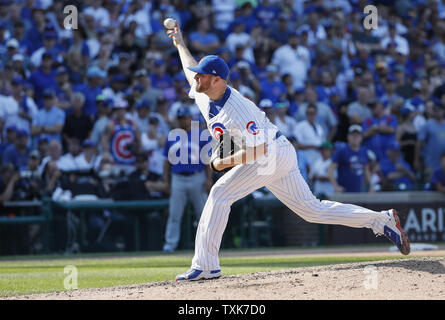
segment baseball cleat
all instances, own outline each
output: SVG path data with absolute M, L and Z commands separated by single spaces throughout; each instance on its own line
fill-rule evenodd
M 186 272 L 177 276 L 176 277 L 176 281 L 189 281 L 204 280 L 215 279 L 220 277 L 221 275 L 221 270 L 206 271 L 194 269 L 191 269 Z
M 396 209 L 392 209 L 388 211 L 388 215 L 390 216 L 390 220 L 388 222 L 384 227 L 384 232 L 385 236 L 393 242 L 398 248 L 402 254 L 407 255 L 410 253 L 410 243 L 408 237 L 401 226 L 399 218 Z

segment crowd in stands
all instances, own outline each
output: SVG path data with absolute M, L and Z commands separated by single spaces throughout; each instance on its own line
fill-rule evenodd
M 40 199 L 44 196 L 74 196 L 88 192 L 100 197 L 127 198 L 167 197 L 170 192 L 168 183 L 158 185 L 142 184 L 143 191 L 123 194 L 117 186 L 137 169 L 153 181 L 164 181 L 165 148 L 168 132 L 178 127 L 177 112 L 183 105 L 190 108 L 193 119 L 206 126 L 197 107 L 188 96 L 189 86 L 184 76 L 177 52 L 162 23 L 167 16 L 178 20 L 191 52 L 198 60 L 206 54 L 217 54 L 228 62 L 230 69 L 229 84 L 254 101 L 296 146 L 301 172 L 316 195 L 325 196 L 337 192 L 368 192 L 395 190 L 445 190 L 445 3 L 441 0 L 176 0 L 77 0 L 64 1 L 42 0 L 0 0 L 0 201 Z M 378 10 L 378 26 L 374 29 L 365 29 L 363 7 L 374 4 Z M 65 5 L 74 5 L 78 11 L 77 30 L 66 27 Z

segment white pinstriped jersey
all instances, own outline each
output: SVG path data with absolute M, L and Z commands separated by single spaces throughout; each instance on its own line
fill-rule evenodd
M 196 82 L 194 79 L 189 95 L 197 104 L 207 123 L 209 131 L 216 140 L 219 140 L 219 136 L 224 132 L 228 132 L 233 137 L 235 141 L 245 141 L 246 146 L 253 147 L 260 145 L 266 142 L 270 142 L 270 138 L 274 138 L 278 129 L 253 102 L 243 96 L 235 89 L 229 86 L 221 101 L 213 102 L 206 94 L 196 92 Z M 212 113 L 216 108 L 211 108 L 212 104 L 217 107 L 217 111 Z

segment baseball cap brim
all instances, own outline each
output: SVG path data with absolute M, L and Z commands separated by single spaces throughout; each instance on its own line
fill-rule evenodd
M 198 65 L 199 66 L 192 67 L 188 67 L 188 69 L 199 74 L 212 74 L 208 72 L 207 72 L 201 67 Z

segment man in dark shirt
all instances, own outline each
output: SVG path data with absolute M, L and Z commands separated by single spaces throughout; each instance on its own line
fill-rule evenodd
M 74 93 L 72 100 L 72 113 L 66 117 L 65 123 L 62 131 L 64 144 L 66 144 L 70 138 L 78 138 L 80 142 L 88 138 L 92 129 L 92 122 L 90 117 L 83 112 L 83 108 L 85 99 L 82 93 Z

